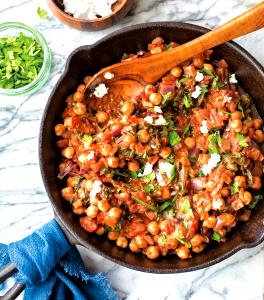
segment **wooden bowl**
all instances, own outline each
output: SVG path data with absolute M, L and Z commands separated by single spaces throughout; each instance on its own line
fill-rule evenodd
M 61 161 L 61 155 L 56 145 L 57 138 L 54 132 L 54 127 L 57 123 L 62 122 L 61 116 L 65 106 L 65 100 L 69 94 L 73 93 L 86 75 L 93 75 L 102 68 L 118 62 L 124 53 L 134 53 L 142 49 L 146 49 L 148 44 L 157 36 L 162 36 L 166 42 L 173 41 L 184 43 L 193 39 L 209 30 L 195 25 L 173 22 L 159 22 L 153 23 L 141 24 L 125 28 L 108 35 L 93 45 L 79 47 L 72 52 L 68 59 L 63 73 L 52 91 L 43 114 L 40 133 L 39 148 L 40 167 L 45 187 L 55 213 L 55 217 L 71 242 L 75 244 L 79 244 L 123 266 L 141 271 L 153 273 L 175 273 L 191 271 L 207 267 L 223 260 L 244 248 L 253 247 L 264 241 L 264 201 L 260 201 L 256 209 L 252 209 L 252 215 L 248 222 L 241 222 L 228 234 L 226 243 L 213 243 L 207 246 L 204 251 L 198 254 L 194 253 L 192 258 L 187 260 L 181 260 L 174 255 L 165 256 L 152 261 L 142 254 L 133 253 L 127 249 L 123 249 L 116 246 L 115 242 L 108 240 L 107 237 L 89 233 L 83 230 L 79 224 L 79 217 L 73 214 L 71 207 L 62 197 L 60 190 L 66 184 L 57 178 L 59 161 Z M 264 115 L 263 95 L 264 91 L 264 69 L 251 55 L 234 42 L 228 42 L 213 49 L 215 57 L 222 57 L 226 59 L 231 70 L 235 72 L 241 86 L 251 97 L 262 119 Z M 264 192 L 264 185 L 261 192 Z
M 92 20 L 76 18 L 66 13 L 63 8 L 63 0 L 47 0 L 48 4 L 51 10 L 58 19 L 65 24 L 76 29 L 80 30 L 93 31 L 97 31 L 105 29 L 112 26 L 117 23 L 126 16 L 128 12 L 132 9 L 133 5 L 133 0 L 117 0 L 117 2 L 112 5 L 112 14 L 108 15 L 108 16 Z

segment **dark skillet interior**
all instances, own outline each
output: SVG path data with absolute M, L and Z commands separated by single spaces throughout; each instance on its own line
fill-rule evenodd
M 192 259 L 183 261 L 178 259 L 173 255 L 151 261 L 141 254 L 135 254 L 117 247 L 105 237 L 100 237 L 86 232 L 80 227 L 78 217 L 73 214 L 70 207 L 60 195 L 60 190 L 63 183 L 57 178 L 60 155 L 56 146 L 56 138 L 54 132 L 54 125 L 61 121 L 61 115 L 64 108 L 66 96 L 75 91 L 77 86 L 86 75 L 92 75 L 104 67 L 120 61 L 121 56 L 125 53 L 131 53 L 146 48 L 147 44 L 156 36 L 162 36 L 168 41 L 186 42 L 208 31 L 208 30 L 194 25 L 171 22 L 163 22 L 132 26 L 113 33 L 92 46 L 84 46 L 76 49 L 69 58 L 66 64 L 65 71 L 52 91 L 44 113 L 41 126 L 39 146 L 40 156 L 40 165 L 44 183 L 57 219 L 66 231 L 68 236 L 73 243 L 80 244 L 120 264 L 133 269 L 154 273 L 173 273 L 191 271 L 206 267 L 216 263 L 228 257 L 243 248 L 255 246 L 264 240 L 264 202 L 260 203 L 254 211 L 249 222 L 239 224 L 229 235 L 226 244 L 213 244 L 207 247 L 205 251 L 197 255 L 193 255 Z M 215 54 L 225 58 L 231 68 L 236 74 L 240 84 L 243 88 L 252 98 L 262 119 L 264 115 L 263 95 L 264 91 L 264 70 L 247 52 L 234 43 L 228 43 L 215 48 Z

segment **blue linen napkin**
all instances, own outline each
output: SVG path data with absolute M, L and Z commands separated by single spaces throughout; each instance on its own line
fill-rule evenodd
M 41 228 L 37 230 L 29 236 L 19 241 L 6 245 L 0 243 L 0 267 L 2 267 L 11 261 L 19 271 L 14 276 L 17 282 L 22 282 L 26 284 L 24 299 L 29 300 L 35 299 L 42 300 L 52 299 L 65 300 L 73 299 L 84 300 L 118 300 L 118 297 L 111 287 L 103 273 L 98 273 L 94 275 L 89 274 L 85 268 L 76 247 L 70 245 L 64 234 L 55 220 L 52 220 Z

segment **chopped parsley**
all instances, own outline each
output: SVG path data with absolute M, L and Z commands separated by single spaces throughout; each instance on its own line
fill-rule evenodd
M 165 51 L 167 51 L 173 49 L 172 44 L 168 44 L 165 49 Z
M 170 133 L 169 136 L 169 142 L 171 146 L 175 146 L 177 144 L 181 142 L 181 138 L 176 131 L 174 131 Z
M 212 155 L 214 153 L 219 154 L 219 152 L 217 146 L 217 144 L 220 148 L 221 146 L 221 138 L 220 131 L 218 130 L 213 133 L 215 134 L 212 134 L 209 138 L 209 151 Z
M 183 99 L 183 103 L 184 105 L 187 109 L 191 107 L 192 106 L 192 102 L 190 98 L 187 94 L 184 94 Z
M 88 146 L 91 144 L 93 139 L 92 136 L 90 136 L 86 134 L 84 134 L 82 138 L 84 145 L 85 146 L 87 147 Z
M 143 188 L 145 192 L 150 193 L 154 191 L 155 190 L 155 186 L 152 184 L 150 184 L 143 187 Z
M 108 225 L 106 225 L 105 228 L 105 232 L 107 233 L 111 231 L 112 231 L 112 227 Z
M 231 195 L 233 195 L 239 192 L 239 187 L 238 182 L 234 182 L 231 188 Z
M 219 242 L 221 239 L 221 235 L 218 233 L 214 231 L 212 237 L 212 239 Z
M 192 211 L 189 199 L 185 199 L 182 205 L 182 212 L 186 215 L 188 215 L 186 216 L 192 215 Z
M 170 183 L 173 179 L 176 173 L 176 165 L 174 164 L 170 171 L 170 177 L 168 179 L 168 183 Z
M 239 102 L 237 106 L 237 108 L 240 112 L 241 111 L 242 115 L 243 119 L 245 115 L 244 113 L 244 110 L 242 102 Z
M 208 75 L 213 76 L 212 72 L 210 70 L 206 69 L 203 69 L 199 70 L 200 73 Z
M 21 32 L 16 36 L 8 36 L 0 38 L 0 88 L 9 89 L 16 89 L 24 86 L 28 84 L 34 80 L 38 75 L 40 71 L 43 64 L 44 58 L 44 53 L 43 49 L 41 45 L 35 38 L 31 36 L 26 36 Z
M 185 125 L 183 129 L 183 133 L 184 135 L 189 134 L 190 130 L 190 125 L 188 124 L 189 125 Z
M 136 179 L 138 176 L 137 172 L 135 171 L 131 171 L 130 174 L 133 179 Z
M 142 176 L 142 180 L 146 183 L 148 183 L 154 180 L 155 178 L 155 173 L 153 170 L 150 174 L 143 177 Z
M 191 155 L 189 155 L 188 158 L 191 163 L 196 163 L 196 159 Z
M 48 17 L 48 12 L 44 9 L 43 9 L 39 6 L 38 5 L 37 13 L 39 17 L 39 18 L 43 19 L 47 19 Z
M 263 195 L 259 194 L 255 195 L 254 195 L 252 200 L 250 204 L 247 206 L 251 209 L 255 208 L 260 200 L 263 200 Z
M 184 77 L 182 78 L 177 82 L 181 83 L 185 83 L 189 78 L 188 77 Z
M 131 196 L 134 201 L 143 206 L 144 206 L 150 210 L 155 211 L 156 211 L 156 207 L 153 205 L 147 203 L 141 199 L 138 198 L 134 196 Z
M 165 105 L 167 101 L 168 101 L 172 94 L 173 93 L 169 92 L 168 93 L 164 95 L 161 103 L 163 105 Z
M 159 206 L 157 208 L 157 213 L 159 214 L 165 210 L 172 205 L 172 202 L 170 201 L 166 201 L 164 202 Z
M 204 96 L 209 90 L 208 91 L 207 87 L 203 87 L 201 90 L 201 95 Z
M 245 140 L 245 136 L 239 133 L 236 134 L 236 138 L 239 142 L 239 145 L 242 147 L 247 147 L 249 146 L 247 142 Z

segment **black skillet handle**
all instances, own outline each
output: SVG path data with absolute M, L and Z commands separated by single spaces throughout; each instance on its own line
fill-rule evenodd
M 24 289 L 25 287 L 26 286 L 22 283 L 15 283 L 15 285 L 11 288 L 2 296 L 0 296 L 0 300 L 13 300 L 17 298 Z M 0 283 L 4 282 L 4 281 L 10 277 L 15 273 L 18 271 L 14 265 L 13 263 L 8 263 L 5 267 L 0 270 Z

